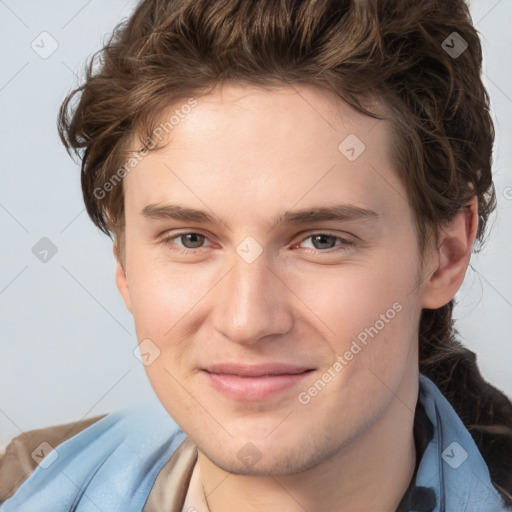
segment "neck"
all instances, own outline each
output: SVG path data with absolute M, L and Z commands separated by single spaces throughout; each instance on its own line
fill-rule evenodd
M 364 431 L 315 467 L 297 474 L 281 476 L 252 476 L 231 474 L 218 467 L 199 450 L 198 455 L 198 468 L 210 512 L 228 512 L 234 510 L 241 512 L 253 512 L 263 510 L 271 512 L 297 512 L 323 510 L 365 512 L 369 510 L 378 510 L 384 512 L 395 512 L 398 505 L 409 485 L 415 469 L 416 455 L 413 431 L 414 414 L 418 390 L 408 383 L 399 391 L 383 414 Z

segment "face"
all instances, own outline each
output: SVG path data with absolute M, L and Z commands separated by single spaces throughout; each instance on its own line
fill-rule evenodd
M 396 174 L 390 157 L 391 123 L 366 117 L 325 91 L 311 86 L 266 89 L 227 83 L 201 98 L 172 129 L 169 145 L 144 157 L 125 178 L 126 260 L 124 270 L 118 265 L 117 284 L 129 310 L 133 313 L 138 340 L 145 345 L 148 378 L 164 407 L 204 454 L 219 467 L 238 474 L 293 474 L 314 466 L 355 439 L 386 415 L 396 394 L 413 407 L 416 399 L 418 323 L 422 305 L 422 287 L 418 286 L 419 252 L 406 192 Z M 163 117 L 168 120 L 179 105 L 173 105 Z

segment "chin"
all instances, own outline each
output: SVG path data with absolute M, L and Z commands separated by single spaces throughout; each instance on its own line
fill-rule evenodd
M 247 476 L 282 476 L 296 474 L 309 470 L 334 454 L 337 448 L 326 443 L 321 445 L 317 442 L 311 441 L 309 436 L 304 442 L 295 444 L 290 439 L 288 445 L 281 444 L 277 447 L 275 443 L 265 442 L 241 441 L 235 438 L 232 442 L 233 449 L 227 450 L 225 445 L 223 450 L 218 449 L 221 444 L 210 445 L 210 438 L 205 444 L 201 443 L 198 448 L 214 465 L 231 474 Z

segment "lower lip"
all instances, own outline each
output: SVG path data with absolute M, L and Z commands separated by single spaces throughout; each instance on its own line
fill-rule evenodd
M 313 370 L 311 370 L 298 374 L 269 375 L 260 377 L 241 377 L 236 375 L 226 374 L 216 374 L 203 371 L 212 387 L 223 394 L 231 398 L 239 400 L 250 400 L 254 401 L 267 399 L 295 386 L 297 386 L 303 379 L 311 374 Z

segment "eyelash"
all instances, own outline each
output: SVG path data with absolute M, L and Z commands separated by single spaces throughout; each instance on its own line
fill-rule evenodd
M 338 249 L 333 248 L 326 250 L 305 248 L 308 254 L 314 253 L 314 255 L 323 254 L 337 253 L 340 251 L 345 251 L 354 246 L 354 242 L 348 239 L 325 232 L 318 231 L 320 232 L 312 232 L 298 242 L 294 244 L 294 247 L 304 242 L 310 238 L 321 235 L 331 237 L 342 242 L 341 244 L 337 245 Z M 204 247 L 200 247 L 195 249 L 181 248 L 177 248 L 174 240 L 183 235 L 192 234 L 203 236 L 207 239 L 207 237 L 197 232 L 183 231 L 181 232 L 173 233 L 172 236 L 166 236 L 161 241 L 162 243 L 176 253 L 184 255 L 197 254 L 199 250 Z

